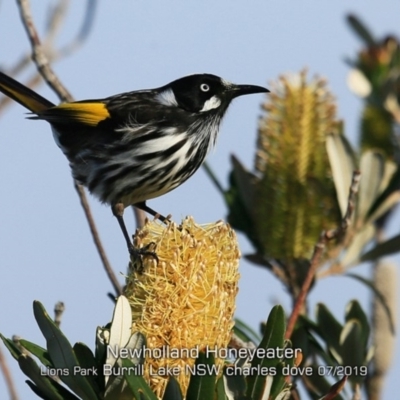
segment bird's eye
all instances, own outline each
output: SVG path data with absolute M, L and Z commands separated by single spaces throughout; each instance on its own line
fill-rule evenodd
M 200 85 L 200 87 L 201 91 L 206 92 L 208 92 L 210 90 L 210 86 L 207 84 L 204 83 Z

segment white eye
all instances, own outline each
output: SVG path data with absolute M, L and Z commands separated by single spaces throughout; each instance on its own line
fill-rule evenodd
M 207 84 L 204 83 L 200 85 L 200 87 L 201 91 L 206 92 L 208 92 L 210 90 L 210 86 Z

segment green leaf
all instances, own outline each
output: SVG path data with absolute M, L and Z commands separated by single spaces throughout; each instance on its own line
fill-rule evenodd
M 331 134 L 327 136 L 326 142 L 326 146 L 330 163 L 338 201 L 342 216 L 346 214 L 349 192 L 353 171 L 356 169 L 354 159 L 354 153 L 347 139 L 341 134 Z
M 363 339 L 362 328 L 361 324 L 358 320 L 352 319 L 346 322 L 340 338 L 341 350 L 341 354 L 343 361 L 342 366 L 360 367 L 364 365 L 365 357 L 366 352 L 363 343 Z M 358 376 L 355 374 L 349 377 L 352 381 L 359 382 L 363 381 L 366 377 Z
M 386 241 L 378 243 L 374 248 L 368 251 L 361 256 L 360 260 L 361 262 L 368 261 L 374 261 L 379 258 L 392 254 L 396 253 L 400 251 L 400 234 L 399 234 Z
M 79 373 L 75 373 L 74 367 L 80 367 L 71 346 L 69 342 L 54 322 L 49 316 L 41 303 L 36 300 L 33 304 L 35 318 L 47 342 L 47 350 L 55 368 L 59 368 L 63 370 L 68 370 L 68 373 L 59 374 L 59 377 L 70 389 L 84 400 L 97 400 L 96 394 L 88 382 L 86 378 Z
M 238 193 L 248 214 L 251 215 L 254 210 L 254 205 L 255 187 L 254 183 L 257 179 L 257 177 L 245 168 L 238 158 L 233 155 L 232 154 L 231 159 L 233 170 L 233 174 L 237 185 Z
M 364 43 L 367 46 L 373 46 L 377 45 L 377 42 L 372 35 L 366 26 L 362 23 L 360 19 L 355 16 L 350 14 L 347 18 L 347 21 L 352 29 L 357 35 Z
M 179 384 L 176 379 L 172 376 L 170 376 L 163 396 L 163 400 L 183 400 L 183 397 Z
M 261 337 L 257 334 L 258 333 L 254 330 L 248 325 L 241 320 L 237 318 L 235 318 L 234 332 L 237 337 L 245 342 L 259 343 L 261 339 Z
M 361 335 L 360 337 L 361 341 L 360 345 L 364 348 L 365 352 L 367 352 L 367 348 L 370 332 L 370 327 L 367 316 L 357 300 L 353 300 L 346 305 L 345 321 L 348 322 L 351 320 L 355 320 L 359 322 L 361 326 Z
M 357 207 L 358 217 L 364 219 L 378 195 L 384 172 L 385 161 L 381 153 L 371 151 L 367 151 L 362 154 L 360 162 L 360 168 L 361 174 L 358 199 L 358 209 Z
M 324 399 L 319 397 L 322 395 L 328 393 L 331 389 L 332 384 L 317 370 L 323 366 L 319 365 L 312 365 L 313 371 L 312 375 L 307 375 L 302 378 L 306 382 L 305 387 L 308 392 L 313 399 L 318 397 L 319 400 Z M 334 400 L 343 400 L 343 396 L 337 395 Z
M 271 310 L 268 318 L 262 340 L 258 348 L 267 349 L 284 349 L 285 319 L 285 315 L 282 306 L 278 305 Z M 265 376 L 252 374 L 247 377 L 247 396 L 252 399 L 257 399 L 261 398 L 269 384 L 272 385 L 272 381 L 267 379 L 271 375 Z M 262 357 L 264 358 L 254 357 L 251 363 L 251 367 L 256 367 L 259 365 L 267 368 L 276 367 L 280 361 L 278 357 Z
M 400 183 L 400 167 L 393 171 L 393 167 L 390 163 L 385 166 L 385 170 L 389 170 L 385 173 L 384 181 L 389 180 L 389 183 L 387 184 L 385 188 L 379 188 L 384 191 L 380 194 L 377 198 L 371 207 L 368 213 L 368 217 L 371 218 L 371 215 L 375 214 L 379 208 L 381 208 L 390 196 L 392 194 L 399 191 Z M 388 174 L 392 177 L 389 179 Z
M 105 327 L 97 327 L 96 331 L 95 352 L 95 358 L 98 365 L 103 365 L 105 362 L 107 354 L 107 339 L 106 341 L 105 337 L 107 334 L 109 338 L 109 328 Z
M 331 313 L 327 307 L 323 303 L 317 304 L 316 317 L 318 326 L 321 336 L 325 341 L 327 345 L 329 350 L 336 359 L 337 363 L 341 363 L 340 350 L 339 338 L 343 328 L 342 326 Z
M 218 179 L 209 165 L 208 162 L 204 162 L 203 165 L 205 171 L 208 176 L 214 184 L 218 191 L 223 195 L 224 195 L 225 191 L 222 185 L 219 181 Z
M 126 368 L 124 375 L 130 389 L 136 400 L 157 400 L 156 395 L 152 392 L 150 388 L 142 376 L 129 373 L 129 371 L 134 371 L 136 368 L 134 364 L 130 360 L 126 358 L 120 358 L 121 365 Z
M 343 257 L 340 262 L 345 270 L 351 267 L 360 263 L 360 259 L 361 253 L 364 247 L 371 242 L 371 241 L 375 236 L 376 232 L 376 228 L 374 224 L 368 223 L 363 226 L 354 236 L 345 253 Z
M 364 284 L 373 291 L 378 300 L 381 302 L 382 306 L 386 313 L 388 317 L 390 328 L 393 334 L 395 334 L 395 326 L 391 312 L 388 304 L 385 298 L 381 292 L 375 287 L 374 282 L 356 274 L 348 273 L 343 276 L 351 277 L 359 281 Z
M 54 397 L 48 393 L 44 392 L 37 386 L 31 381 L 27 380 L 28 381 L 25 381 L 32 391 L 39 397 L 46 400 L 55 400 L 60 398 L 58 397 Z M 61 392 L 60 395 L 62 400 L 80 400 L 70 392 L 65 391 L 63 394 Z M 62 389 L 65 389 L 61 386 L 58 386 Z
M 6 348 L 7 348 L 14 359 L 18 360 L 19 356 L 22 354 L 21 351 L 15 343 L 10 339 L 5 338 L 2 334 L 0 334 L 0 338 L 1 338 Z
M 376 203 L 370 208 L 374 210 L 372 213 L 368 212 L 368 217 L 366 221 L 366 223 L 374 222 L 388 212 L 394 208 L 400 201 L 400 191 L 395 191 L 391 193 L 386 197 L 381 199 L 378 206 L 376 208 L 375 205 Z
M 216 379 L 218 371 L 215 364 L 215 360 L 212 355 L 208 357 L 206 355 L 203 351 L 200 351 L 198 356 L 195 362 L 196 373 L 191 375 L 189 385 L 186 396 L 186 400 L 194 400 L 213 399 L 215 391 Z M 197 368 L 205 369 L 204 375 L 202 369 L 201 371 Z
M 38 358 L 41 363 L 46 366 L 51 367 L 52 367 L 52 363 L 48 353 L 47 350 L 33 343 L 23 339 L 20 339 L 19 344 L 23 347 L 29 352 Z
M 80 366 L 81 366 L 84 371 L 88 371 L 86 377 L 93 390 L 99 395 L 104 389 L 104 378 L 102 365 L 98 365 L 92 352 L 84 343 L 78 342 L 73 346 L 73 350 Z
M 343 389 L 347 380 L 347 376 L 344 376 L 341 380 L 332 385 L 327 394 L 321 399 L 319 400 L 331 400 L 335 399 L 338 400 L 342 397 L 338 395 Z
M 232 365 L 224 366 L 224 373 L 222 377 L 218 379 L 217 384 L 217 400 L 234 399 L 240 399 L 245 398 L 246 386 L 246 381 L 244 375 L 238 374 L 226 374 L 227 367 L 232 367 Z
M 23 354 L 18 359 L 19 365 L 23 373 L 31 379 L 35 383 L 36 387 L 35 393 L 40 393 L 45 398 L 49 400 L 78 400 L 78 398 L 61 386 L 56 382 L 47 376 L 41 370 L 34 360 L 30 357 Z

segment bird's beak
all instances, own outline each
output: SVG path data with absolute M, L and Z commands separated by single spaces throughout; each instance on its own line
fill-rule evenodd
M 244 95 L 259 93 L 266 93 L 270 92 L 268 89 L 260 86 L 252 85 L 237 85 L 233 84 L 229 89 L 229 93 L 230 91 L 233 98 Z

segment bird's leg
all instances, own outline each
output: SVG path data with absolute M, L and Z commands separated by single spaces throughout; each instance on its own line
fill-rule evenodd
M 141 249 L 135 249 L 133 245 L 125 224 L 123 219 L 124 207 L 123 203 L 120 202 L 112 205 L 112 210 L 113 214 L 117 219 L 127 244 L 128 250 L 131 255 L 136 258 L 145 255 L 149 255 L 153 257 L 158 261 L 158 257 L 154 251 L 148 251 L 148 247 L 152 245 L 152 243 Z
M 132 245 L 132 243 L 127 230 L 123 217 L 124 211 L 124 207 L 123 203 L 116 203 L 116 204 L 112 206 L 112 211 L 114 216 L 116 217 L 123 234 L 127 244 L 129 250 L 131 251 Z
M 165 217 L 162 215 L 158 213 L 149 207 L 147 206 L 146 202 L 141 202 L 139 203 L 135 203 L 134 206 L 150 214 L 154 217 L 159 219 L 162 222 L 167 225 L 168 225 L 169 221 L 169 217 Z

